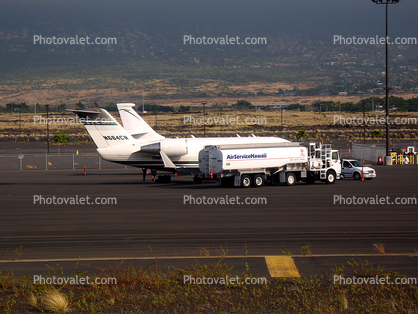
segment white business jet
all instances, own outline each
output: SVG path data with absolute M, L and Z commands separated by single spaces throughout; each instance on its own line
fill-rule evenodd
M 210 145 L 232 144 L 277 143 L 290 142 L 284 139 L 275 137 L 237 137 L 171 138 L 166 138 L 157 133 L 137 114 L 133 108 L 136 104 L 128 103 L 121 103 L 117 105 L 124 128 L 105 110 L 101 108 L 96 108 L 81 110 L 69 110 L 78 115 L 97 146 L 97 151 L 103 159 L 112 162 L 148 169 L 155 169 L 176 172 L 186 172 L 194 174 L 199 173 L 199 151 Z

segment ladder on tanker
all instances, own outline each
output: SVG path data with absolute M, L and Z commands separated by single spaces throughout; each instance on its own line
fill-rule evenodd
M 210 174 L 212 166 L 211 159 L 212 161 L 211 154 L 211 146 L 207 146 L 209 147 L 205 147 L 205 177 L 210 179 L 211 173 Z
M 319 149 L 320 153 L 320 157 L 322 165 L 321 167 L 320 174 L 320 179 L 326 179 L 326 177 L 327 169 L 328 169 L 330 165 L 329 165 L 332 155 L 331 144 L 320 144 L 320 148 Z

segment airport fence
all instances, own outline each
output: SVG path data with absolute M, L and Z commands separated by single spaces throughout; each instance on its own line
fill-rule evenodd
M 379 156 L 384 159 L 386 155 L 386 148 L 382 146 L 352 143 L 352 158 L 364 161 L 373 162 L 377 162 Z M 392 149 L 400 149 L 405 150 L 404 148 L 409 146 L 413 146 L 416 152 L 417 148 L 416 142 L 414 142 L 409 144 L 405 143 L 398 145 L 400 147 L 396 147 L 393 145 Z M 414 156 L 413 160 L 411 160 L 411 164 L 417 164 L 418 162 L 417 156 Z M 395 163 L 398 163 L 395 158 Z M 395 154 L 396 157 L 396 153 Z
M 40 153 L 38 154 L 0 154 L 0 170 L 51 170 L 80 169 L 84 169 L 84 164 L 87 169 L 117 169 L 126 168 L 127 166 L 114 163 L 103 160 L 97 153 L 69 153 L 53 154 Z
M 372 145 L 360 144 L 352 143 L 352 157 L 355 159 L 362 160 L 370 162 L 377 162 L 379 155 L 384 158 L 385 154 L 386 156 L 386 151 L 385 147 L 376 146 Z

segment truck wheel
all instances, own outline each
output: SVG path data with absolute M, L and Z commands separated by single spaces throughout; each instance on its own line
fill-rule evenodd
M 296 176 L 292 173 L 290 172 L 286 174 L 286 179 L 285 184 L 289 186 L 291 186 L 295 184 L 296 182 Z
M 361 178 L 361 174 L 357 172 L 356 171 L 353 175 L 354 180 L 360 180 Z
M 335 172 L 331 170 L 327 172 L 326 177 L 325 183 L 328 184 L 333 184 L 335 182 L 336 178 Z
M 243 175 L 241 178 L 241 186 L 247 188 L 251 186 L 251 177 L 248 175 Z
M 264 179 L 262 175 L 255 175 L 253 178 L 253 182 L 252 182 L 254 187 L 259 187 L 263 186 L 264 182 Z

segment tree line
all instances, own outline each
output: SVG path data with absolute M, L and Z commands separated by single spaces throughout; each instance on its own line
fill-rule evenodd
M 380 97 L 371 97 L 360 100 L 358 103 L 348 102 L 339 102 L 329 101 L 315 102 L 311 107 L 316 111 L 341 111 L 354 113 L 366 111 L 366 112 L 386 110 L 386 97 L 378 98 Z M 391 96 L 389 98 L 389 106 L 390 110 L 394 111 L 403 112 L 418 112 L 418 97 L 409 99 L 405 99 L 401 97 Z M 285 109 L 290 110 L 298 110 L 301 106 L 298 104 L 292 104 Z M 309 108 L 305 108 L 305 110 Z
M 298 103 L 290 104 L 284 108 L 285 110 L 306 111 L 332 112 L 339 111 L 355 113 L 364 111 L 368 112 L 375 111 L 381 111 L 386 109 L 386 97 L 371 97 L 360 100 L 358 103 L 348 102 L 318 101 L 310 105 L 302 105 Z M 391 111 L 406 112 L 418 112 L 418 97 L 407 99 L 400 97 L 390 96 L 389 101 Z M 65 103 L 55 106 L 50 106 L 50 111 L 54 111 L 63 112 L 67 109 L 73 108 L 76 109 L 84 109 L 93 107 L 106 109 L 108 111 L 117 111 L 117 105 L 113 102 L 103 106 L 95 102 L 91 105 L 84 104 L 80 101 L 73 106 L 69 106 Z M 144 107 L 145 111 L 154 113 L 159 112 L 164 112 L 168 113 L 175 112 L 190 112 L 192 107 L 188 106 L 182 105 L 177 108 L 167 105 L 145 104 Z M 0 111 L 13 112 L 13 111 L 28 112 L 33 112 L 35 108 L 31 105 L 29 107 L 25 101 L 20 103 L 8 103 L 4 107 L 0 105 Z M 256 107 L 252 103 L 246 100 L 240 100 L 229 106 L 223 106 L 221 107 L 241 110 L 252 110 Z M 46 112 L 46 105 L 36 104 L 36 112 Z M 258 108 L 265 110 L 270 110 L 270 106 L 258 106 Z M 207 108 L 219 108 L 218 103 L 211 106 L 209 104 Z M 142 106 L 137 106 L 138 110 L 142 110 Z

